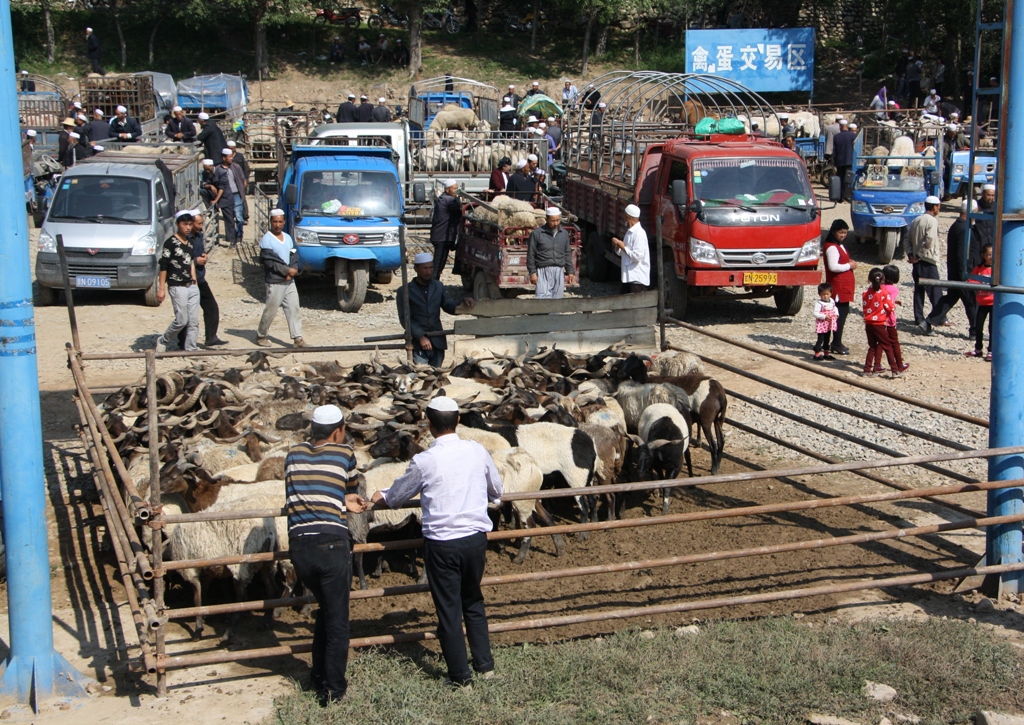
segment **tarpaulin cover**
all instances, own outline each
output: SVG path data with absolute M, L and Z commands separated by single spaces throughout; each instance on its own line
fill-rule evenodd
M 241 108 L 246 104 L 247 92 L 245 81 L 241 77 L 223 74 L 197 76 L 177 82 L 178 103 L 183 109 L 196 111 L 214 109 L 230 110 Z
M 737 119 L 728 118 L 724 119 L 717 119 L 710 117 L 704 117 L 695 127 L 695 134 L 700 135 L 723 134 L 734 135 L 738 135 L 746 133 L 745 125 Z
M 548 117 L 562 117 L 562 109 L 553 99 L 543 94 L 538 93 L 523 99 L 519 104 L 517 111 L 517 115 L 521 117 L 533 115 L 542 120 Z

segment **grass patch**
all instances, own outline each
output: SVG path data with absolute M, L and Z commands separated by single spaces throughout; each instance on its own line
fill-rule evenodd
M 820 712 L 872 723 L 884 715 L 915 714 L 925 723 L 967 723 L 980 708 L 1019 710 L 1024 659 L 1018 650 L 981 627 L 956 620 L 917 622 L 890 620 L 851 625 L 836 623 L 808 626 L 785 617 L 750 621 L 723 621 L 702 626 L 700 635 L 676 637 L 671 629 L 656 630 L 654 639 L 644 639 L 633 629 L 604 639 L 571 641 L 553 645 L 524 645 L 496 648 L 497 678 L 476 682 L 473 691 L 449 691 L 440 684 L 444 666 L 437 654 L 417 648 L 363 652 L 349 662 L 350 689 L 344 702 L 323 711 L 308 692 L 280 697 L 268 725 L 356 723 L 463 725 L 470 723 L 532 725 L 635 723 L 694 723 L 699 716 L 727 709 L 747 723 L 799 723 L 809 711 Z M 859 694 L 865 679 L 892 685 L 900 694 L 892 704 L 869 703 Z

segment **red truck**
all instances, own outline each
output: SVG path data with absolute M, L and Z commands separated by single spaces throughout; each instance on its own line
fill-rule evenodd
M 652 250 L 656 249 L 655 219 L 661 216 L 664 263 L 668 282 L 666 305 L 677 319 L 685 317 L 688 299 L 730 292 L 733 298 L 773 298 L 781 315 L 797 315 L 803 302 L 803 287 L 820 283 L 820 212 L 802 159 L 775 141 L 747 134 L 695 136 L 683 123 L 655 135 L 649 125 L 642 136 L 629 134 L 629 123 L 599 134 L 596 124 L 587 131 L 584 124 L 568 152 L 562 205 L 579 218 L 584 237 L 584 252 L 590 279 L 600 281 L 618 278 L 617 258 L 612 254 L 611 236 L 622 237 L 626 229 L 624 207 L 632 202 L 641 208 L 641 223 L 648 234 Z

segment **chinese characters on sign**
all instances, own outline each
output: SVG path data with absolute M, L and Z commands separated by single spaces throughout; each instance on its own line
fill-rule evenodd
M 705 73 L 725 77 L 741 83 L 754 91 L 788 91 L 813 89 L 814 30 L 810 28 L 772 30 L 761 29 L 739 30 L 690 30 L 686 35 L 687 73 Z

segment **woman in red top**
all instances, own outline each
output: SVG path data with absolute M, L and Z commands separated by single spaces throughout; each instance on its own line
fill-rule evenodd
M 832 353 L 846 355 L 849 351 L 842 341 L 844 327 L 855 292 L 855 284 L 854 271 L 857 267 L 857 263 L 851 260 L 844 244 L 849 228 L 848 224 L 841 218 L 833 221 L 823 247 L 825 262 L 825 281 L 832 286 L 833 294 L 838 313 L 837 326 L 831 344 Z
M 499 161 L 496 169 L 491 174 L 489 188 L 492 198 L 505 193 L 505 191 L 512 163 L 510 157 L 502 157 Z
M 874 268 L 869 273 L 870 286 L 865 290 L 862 296 L 866 335 L 869 348 L 865 362 L 864 375 L 869 376 L 875 374 L 875 369 L 881 366 L 881 354 L 884 350 L 893 378 L 900 374 L 886 327 L 889 316 L 895 311 L 895 307 L 888 293 L 881 288 L 884 277 L 882 269 Z

